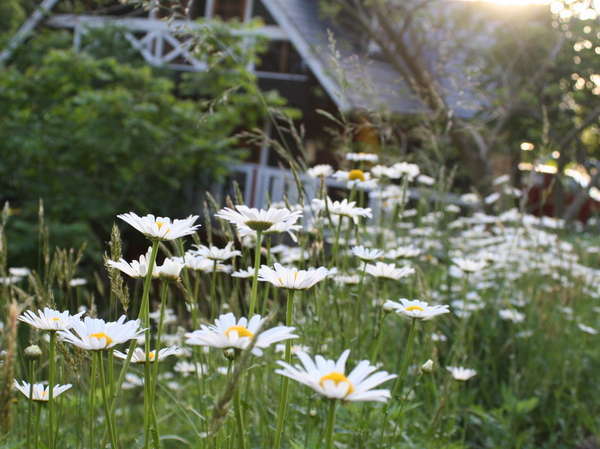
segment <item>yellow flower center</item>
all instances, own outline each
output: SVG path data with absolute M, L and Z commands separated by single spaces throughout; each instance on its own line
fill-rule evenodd
M 225 335 L 229 337 L 230 333 L 235 331 L 241 339 L 242 336 L 243 337 L 247 337 L 251 338 L 255 335 L 254 334 L 246 328 L 242 326 L 239 326 L 235 325 L 230 327 L 225 331 Z
M 148 355 L 148 357 L 149 361 L 154 361 L 155 359 L 155 351 L 150 351 Z
M 112 343 L 113 339 L 103 332 L 97 332 L 99 333 L 94 333 L 89 335 L 89 337 L 92 337 L 98 339 L 104 339 L 105 341 L 105 347 L 109 346 Z
M 56 321 L 60 321 L 60 318 L 56 317 L 54 317 L 50 319 L 52 320 L 50 321 L 58 322 Z
M 366 179 L 365 173 L 362 170 L 356 169 L 352 170 L 348 173 L 348 178 L 350 181 L 359 180 L 364 182 Z
M 156 224 L 159 230 L 161 229 L 161 228 L 164 224 L 164 222 L 156 221 Z
M 417 305 L 413 305 L 405 308 L 405 310 L 409 312 L 411 311 L 415 311 L 415 310 L 423 312 L 424 310 L 423 308 Z
M 321 377 L 319 383 L 323 388 L 325 381 L 330 380 L 334 382 L 336 386 L 343 382 L 347 383 L 348 387 L 346 394 L 347 396 L 354 392 L 354 386 L 344 374 L 337 372 L 333 372 Z

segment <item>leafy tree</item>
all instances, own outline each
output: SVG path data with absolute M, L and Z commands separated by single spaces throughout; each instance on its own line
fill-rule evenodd
M 214 82 L 202 85 L 202 93 L 195 93 L 194 100 L 175 97 L 176 85 L 172 80 L 158 75 L 148 66 L 135 67 L 120 63 L 114 58 L 96 58 L 86 52 L 77 54 L 69 50 L 56 49 L 47 52 L 39 61 L 33 61 L 20 53 L 12 66 L 0 73 L 0 110 L 4 111 L 0 129 L 0 189 L 2 200 L 9 200 L 20 216 L 10 222 L 20 231 L 12 247 L 24 254 L 31 254 L 36 243 L 32 227 L 39 197 L 45 199 L 47 218 L 56 224 L 54 232 L 59 244 L 67 241 L 70 246 L 92 237 L 91 245 L 96 247 L 107 236 L 115 214 L 127 210 L 177 215 L 200 209 L 199 193 L 227 173 L 227 165 L 241 156 L 239 144 L 233 136 L 239 128 L 255 126 L 263 117 L 267 100 L 272 104 L 282 104 L 278 96 L 258 97 L 254 78 L 245 71 L 245 61 L 239 61 L 235 67 L 214 65 L 209 76 Z M 186 82 L 189 89 L 197 83 L 201 74 Z

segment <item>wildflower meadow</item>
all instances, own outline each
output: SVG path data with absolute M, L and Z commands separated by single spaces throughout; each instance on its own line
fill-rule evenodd
M 315 199 L 304 196 L 259 210 L 245 205 L 243 196 L 227 198 L 224 205 L 209 200 L 203 214 L 180 218 L 115 211 L 115 226 L 95 279 L 79 277 L 80 253 L 53 248 L 41 213 L 39 227 L 39 260 L 37 266 L 10 267 L 11 235 L 4 230 L 11 218 L 8 204 L 3 211 L 0 255 L 2 326 L 1 446 L 5 448 L 72 449 L 183 448 L 213 449 L 454 448 L 592 448 L 600 426 L 598 263 L 599 244 L 590 234 L 573 232 L 561 219 L 534 217 L 511 207 L 497 214 L 485 213 L 471 195 L 464 196 L 458 205 L 444 201 L 435 186 L 441 184 L 410 163 L 379 164 L 375 154 L 350 153 L 341 172 L 323 164 L 307 170 L 317 187 Z M 147 245 L 135 260 L 122 258 L 128 243 L 121 235 L 142 235 Z M 345 182 L 348 188 L 328 191 L 324 181 L 329 176 Z M 419 198 L 409 198 L 409 187 L 421 185 Z M 503 198 L 519 195 L 512 187 L 504 185 Z

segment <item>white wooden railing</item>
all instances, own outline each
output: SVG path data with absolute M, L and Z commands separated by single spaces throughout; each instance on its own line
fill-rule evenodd
M 270 203 L 274 203 L 286 200 L 293 204 L 299 201 L 298 185 L 291 171 L 274 167 L 261 165 L 253 163 L 243 163 L 230 166 L 230 177 L 226 182 L 237 180 L 243 195 L 245 204 L 254 207 L 265 207 Z M 305 203 L 309 203 L 317 194 L 320 187 L 319 181 L 302 173 L 299 177 L 305 197 Z M 346 183 L 330 178 L 326 178 L 326 188 L 346 189 Z M 369 194 L 369 207 L 375 210 L 377 209 L 377 198 Z M 223 200 L 224 186 L 220 186 L 217 192 L 212 192 L 219 197 L 218 199 Z
M 212 27 L 211 21 L 197 22 L 182 20 L 174 20 L 168 21 L 150 18 L 122 18 L 106 16 L 99 16 L 64 14 L 51 16 L 46 23 L 52 27 L 73 29 L 74 48 L 80 49 L 82 37 L 89 29 L 113 26 L 124 29 L 124 36 L 146 61 L 149 65 L 181 71 L 189 71 L 196 72 L 208 70 L 206 62 L 197 54 L 193 50 L 195 37 L 193 32 Z M 232 35 L 241 36 L 250 45 L 252 40 L 258 37 L 262 37 L 270 40 L 285 41 L 289 40 L 287 33 L 278 26 L 267 25 L 256 28 L 236 30 L 231 30 Z M 297 74 L 269 72 L 260 71 L 249 65 L 248 70 L 253 71 L 258 77 L 273 79 L 302 82 L 307 80 L 307 75 Z

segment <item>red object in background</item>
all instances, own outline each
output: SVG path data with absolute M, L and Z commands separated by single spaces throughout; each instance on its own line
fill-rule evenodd
M 556 174 L 544 173 L 536 173 L 533 186 L 529 189 L 527 197 L 527 210 L 534 215 L 556 217 L 556 209 L 555 185 L 560 181 L 556 178 Z M 595 200 L 589 196 L 582 205 L 577 216 L 578 221 L 586 223 L 592 215 L 600 212 L 600 202 Z M 567 210 L 577 196 L 576 185 L 575 181 L 571 179 L 571 182 L 566 182 L 564 186 L 563 198 L 564 204 L 562 211 Z M 570 179 L 565 177 L 562 179 Z

